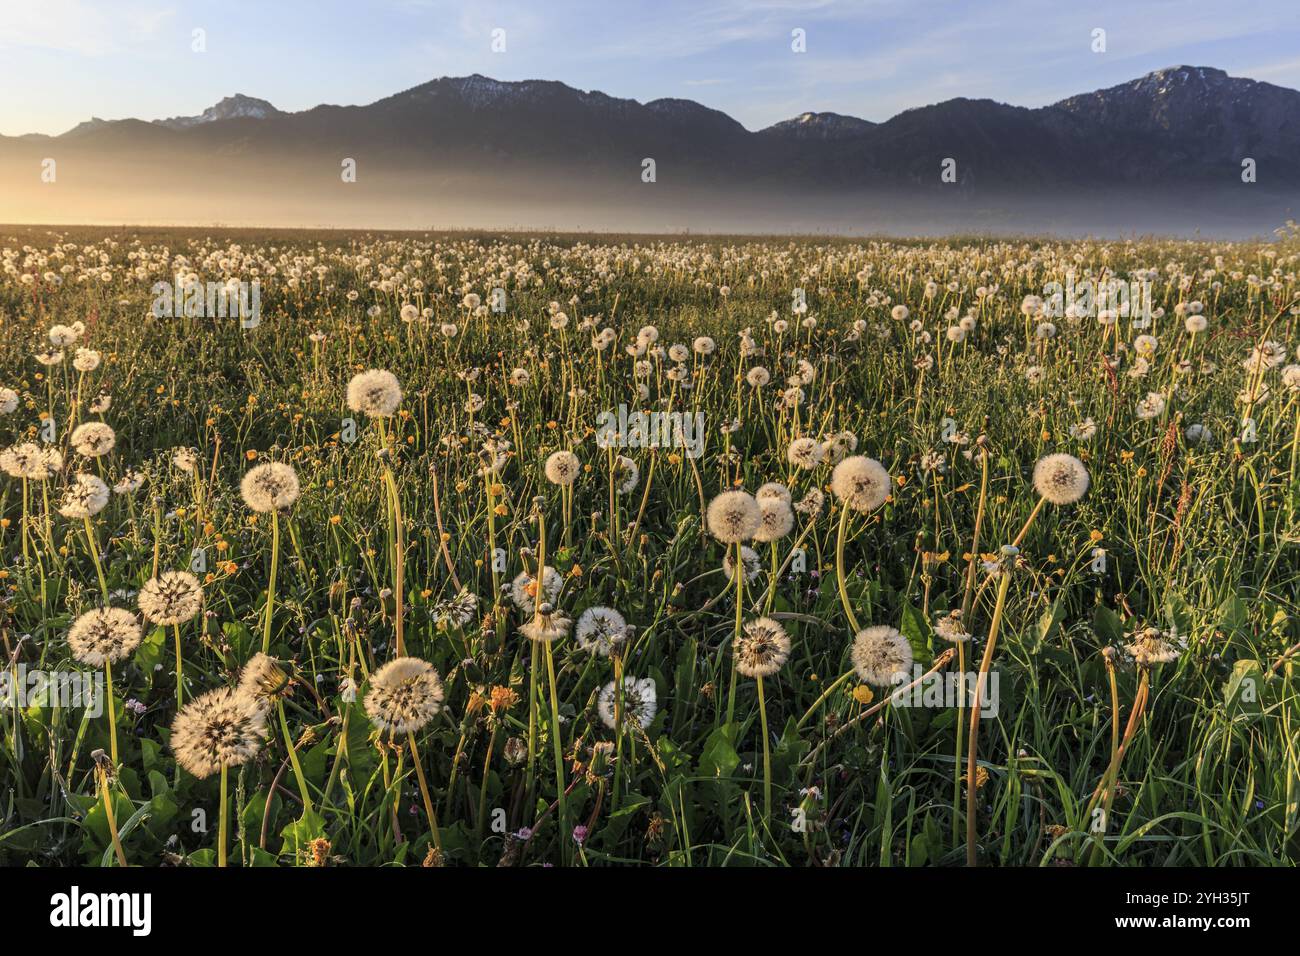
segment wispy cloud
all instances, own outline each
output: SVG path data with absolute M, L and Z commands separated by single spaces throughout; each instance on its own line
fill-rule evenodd
M 74 0 L 6 0 L 0 23 L 0 47 L 17 47 L 89 56 L 105 56 L 124 53 L 154 39 L 177 14 L 173 8 L 127 2 L 116 3 L 110 7 Z

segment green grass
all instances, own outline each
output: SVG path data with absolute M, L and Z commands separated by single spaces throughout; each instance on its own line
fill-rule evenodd
M 1011 542 L 1038 501 L 1029 476 L 1039 456 L 1062 450 L 1085 460 L 1092 486 L 1079 504 L 1043 509 L 1023 541 L 992 663 L 999 682 L 998 716 L 979 722 L 978 860 L 998 865 L 1276 865 L 1297 861 L 1300 708 L 1286 651 L 1297 643 L 1296 438 L 1300 396 L 1269 368 L 1267 398 L 1242 406 L 1250 348 L 1274 340 L 1295 358 L 1299 250 L 1293 237 L 1274 243 L 963 241 L 953 243 L 319 234 L 30 231 L 0 237 L 8 274 L 0 275 L 0 383 L 19 392 L 19 409 L 0 418 L 0 447 L 40 438 L 41 414 L 52 412 L 68 464 L 53 481 L 30 483 L 29 562 L 22 561 L 22 482 L 0 475 L 0 648 L 15 667 L 91 671 L 68 652 L 68 625 L 101 599 L 83 525 L 56 512 L 66 479 L 87 470 L 113 483 L 131 466 L 149 475 L 135 495 L 117 495 L 93 521 L 114 606 L 130 607 L 153 570 L 187 569 L 197 548 L 206 559 L 204 616 L 182 627 L 187 697 L 233 683 L 260 646 L 271 553 L 271 522 L 243 506 L 238 480 L 257 460 L 293 464 L 303 496 L 284 517 L 270 648 L 296 676 L 285 712 L 316 812 L 304 814 L 278 721 L 258 759 L 230 770 L 231 865 L 422 863 L 433 841 L 408 749 L 378 734 L 362 709 L 369 672 L 394 657 L 394 555 L 376 423 L 346 408 L 346 382 L 367 367 L 392 370 L 406 394 L 386 433 L 403 516 L 406 652 L 431 662 L 445 683 L 444 710 L 416 735 L 448 865 L 964 865 L 966 786 L 954 761 L 965 730 L 953 708 L 888 706 L 846 728 L 867 706 L 848 655 L 853 637 L 834 576 L 839 514 L 827 465 L 803 472 L 785 460 L 790 439 L 849 431 L 894 479 L 888 503 L 848 522 L 844 588 L 859 624 L 900 627 L 923 668 L 949 646 L 933 632 L 936 619 L 961 605 L 986 448 L 989 478 L 980 552 Z M 176 708 L 173 635 L 146 627 L 143 644 L 114 670 L 119 756 L 109 787 L 128 863 L 215 865 L 219 783 L 178 769 L 167 741 Z M 75 709 L 9 705 L 0 716 L 0 863 L 117 865 L 90 754 L 109 747 L 106 722 Z M 728 721 L 736 595 L 701 509 L 721 489 L 774 482 L 826 492 L 826 505 L 777 544 L 782 565 L 799 535 L 806 558 L 779 576 L 770 606 L 793 640 L 789 662 L 764 682 L 772 781 L 772 815 L 766 817 L 757 682 L 740 675 Z M 558 607 L 573 618 L 592 605 L 614 606 L 636 630 L 623 655 L 623 674 L 655 680 L 658 712 L 648 728 L 615 741 L 595 705 L 615 666 L 566 638 L 554 644 L 555 722 L 545 655 L 517 631 L 526 618 L 494 590 L 489 535 L 504 553 L 503 583 L 535 562 L 538 495 L 546 529 L 546 561 L 565 576 Z M 1120 352 L 1091 315 L 1040 341 L 1019 305 L 1071 271 L 1153 271 L 1154 328 L 1118 321 Z M 1114 720 L 1103 647 L 1123 648 L 1145 626 L 1174 630 L 1187 646 L 1150 672 L 1150 699 L 1123 757 L 1103 841 L 1086 811 L 1110 760 Z M 672 449 L 622 448 L 641 470 L 637 488 L 616 498 L 618 533 L 611 528 L 608 456 L 593 441 L 599 413 L 620 406 L 703 412 L 707 447 L 695 461 Z M 262 321 L 147 318 L 153 282 L 170 280 L 180 255 L 205 279 L 261 277 Z M 69 354 L 48 372 L 32 358 L 52 324 L 82 320 L 104 363 L 80 381 Z M 650 324 L 664 347 L 710 335 L 718 351 L 688 358 L 689 390 L 656 358 L 639 378 L 626 348 Z M 118 445 L 91 462 L 66 449 L 72 415 L 109 422 Z M 491 529 L 478 449 L 489 435 L 512 442 Z M 580 457 L 566 544 L 562 496 L 541 473 L 546 456 L 561 448 Z M 978 568 L 966 668 L 982 655 L 997 592 Z M 453 576 L 479 600 L 465 628 L 438 628 L 432 611 L 458 591 Z M 743 621 L 768 608 L 771 552 L 757 544 L 761 570 L 744 591 Z M 802 359 L 815 370 L 797 414 L 775 404 Z M 468 317 L 461 296 L 507 289 L 506 313 Z M 1125 666 L 1116 676 L 1122 733 L 1136 695 L 1140 672 Z M 1160 341 L 1146 374 L 1135 377 L 1133 340 L 1145 330 Z M 1191 338 L 1175 306 L 1202 301 L 1209 328 Z M 950 309 L 978 319 L 964 343 L 946 341 Z M 175 447 L 197 449 L 201 482 L 171 465 Z M 1135 411 L 1149 391 L 1165 394 L 1164 413 L 1145 421 Z M 618 334 L 607 351 L 594 351 L 585 318 Z M 400 269 L 425 291 L 371 288 Z M 497 714 L 483 702 L 495 686 L 519 697 Z M 795 289 L 804 289 L 814 329 L 790 313 Z M 405 301 L 434 310 L 433 322 L 399 320 Z M 772 374 L 761 392 L 737 379 L 757 364 Z M 112 281 L 79 278 L 103 254 Z M 547 325 L 552 300 L 570 316 L 562 331 Z M 1183 432 L 1203 423 L 1216 439 L 1194 445 Z M 1098 426 L 1090 441 L 1070 435 L 1088 417 Z M 88 410 L 101 389 L 113 398 L 102 416 Z M 742 358 L 741 329 L 763 352 Z M 944 454 L 943 471 L 923 467 L 929 453 Z M 67 267 L 58 288 L 39 278 Z

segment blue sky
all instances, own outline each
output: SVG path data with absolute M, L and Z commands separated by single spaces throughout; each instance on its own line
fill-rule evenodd
M 90 117 L 147 119 L 194 114 L 232 92 L 259 96 L 288 111 L 323 103 L 362 104 L 440 76 L 478 72 L 505 80 L 544 78 L 640 100 L 683 96 L 726 111 L 753 130 L 806 110 L 830 110 L 880 121 L 902 110 L 957 96 L 986 97 L 1029 107 L 1127 80 L 1157 68 L 1186 62 L 1300 89 L 1300 11 L 1295 0 L 1100 0 L 1086 5 L 1051 0 L 658 0 L 651 2 L 580 0 L 371 0 L 261 0 L 170 0 L 0 0 L 0 134 L 59 133 Z M 1092 30 L 1106 30 L 1106 53 L 1092 52 Z M 806 53 L 791 51 L 791 31 L 806 31 Z M 506 52 L 492 52 L 492 30 L 504 29 Z M 205 30 L 206 53 L 191 50 L 195 29 Z

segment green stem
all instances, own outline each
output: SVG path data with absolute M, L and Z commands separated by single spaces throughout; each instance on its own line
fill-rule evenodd
M 771 820 L 771 801 L 772 781 L 770 751 L 767 716 L 766 712 L 763 675 L 757 676 L 757 689 L 763 750 L 764 778 L 764 815 L 770 826 Z
M 271 640 L 272 624 L 279 556 L 279 532 L 278 513 L 272 510 L 272 554 L 271 565 L 266 602 L 262 652 L 269 653 Z
M 433 842 L 440 856 L 442 849 L 439 828 L 436 815 L 413 731 L 408 731 L 408 740 L 426 814 L 428 818 Z
M 220 771 L 220 798 L 218 848 L 218 866 L 222 868 L 227 867 L 227 856 L 228 772 L 228 768 L 223 762 Z
M 838 529 L 836 545 L 836 582 L 840 599 L 853 633 L 855 634 L 861 629 L 853 612 L 848 597 L 845 582 L 844 550 L 848 517 L 850 510 L 846 502 L 841 507 L 841 515 Z
M 105 665 L 107 712 L 110 740 L 110 754 L 114 769 L 119 765 L 115 711 L 113 681 L 111 661 L 105 659 Z
M 94 563 L 102 592 L 104 607 L 109 605 L 109 590 L 106 578 L 98 552 L 97 543 L 89 516 L 83 518 L 86 537 L 90 553 Z
M 310 815 L 314 814 L 314 808 L 291 734 L 288 725 L 282 700 L 276 700 L 279 723 L 289 755 L 290 761 L 303 802 L 305 815 Z
M 971 703 L 967 764 L 967 820 L 967 866 L 977 866 L 976 841 L 976 822 L 975 809 L 977 785 L 976 776 L 980 712 L 985 683 L 995 648 L 1008 592 L 1011 574 L 1010 569 L 1002 568 L 993 616 L 977 679 L 975 691 Z
M 551 641 L 546 641 L 545 652 L 548 675 L 552 724 L 553 749 L 559 808 L 561 859 L 567 857 L 568 820 L 567 797 L 564 781 L 563 745 L 561 740 L 558 707 L 558 699 Z

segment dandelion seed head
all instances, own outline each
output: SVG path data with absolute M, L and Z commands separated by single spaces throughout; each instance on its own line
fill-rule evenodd
M 224 766 L 228 768 L 239 766 L 253 759 L 261 749 L 267 733 L 265 713 L 252 698 L 235 690 L 223 687 L 206 693 L 196 698 L 182 708 L 173 722 L 170 744 L 178 762 L 191 774 L 201 779 L 216 773 Z
M 197 578 L 188 572 L 180 571 L 168 571 L 146 582 L 141 588 L 137 598 L 139 608 L 147 621 L 162 626 L 171 626 L 185 623 L 194 618 L 202 608 L 203 598 L 203 589 Z
M 370 417 L 382 418 L 391 416 L 396 412 L 402 401 L 402 391 L 396 376 L 386 370 L 372 369 L 358 374 L 351 379 L 348 385 L 346 398 L 348 406 L 352 411 L 362 413 Z
M 604 606 L 593 606 L 584 611 L 579 617 L 574 629 L 575 639 L 582 648 L 590 653 L 600 656 L 609 656 L 611 651 L 627 639 L 628 631 L 625 618 L 615 609 Z
M 81 473 L 74 476 L 69 485 L 65 490 L 59 512 L 65 517 L 72 519 L 81 519 L 93 517 L 103 510 L 109 501 L 110 489 L 98 476 L 86 473 Z
M 535 579 L 529 572 L 525 571 L 517 575 L 508 586 L 511 600 L 527 617 L 534 613 L 536 592 Z M 554 603 L 558 598 L 563 586 L 563 577 L 553 566 L 546 566 L 543 572 L 543 601 Z
M 598 697 L 597 708 L 602 721 L 609 729 L 615 729 L 620 718 L 625 727 L 639 725 L 642 730 L 648 728 L 653 721 L 657 708 L 657 688 L 653 679 L 627 676 L 623 680 L 622 711 L 616 715 L 619 702 L 617 684 L 613 681 L 606 684 Z
M 69 630 L 67 640 L 73 656 L 80 662 L 99 668 L 106 663 L 117 663 L 125 658 L 140 644 L 141 630 L 134 614 L 122 608 L 105 607 L 88 611 L 77 618 Z
M 706 522 L 709 531 L 720 543 L 733 544 L 752 538 L 759 529 L 762 519 L 760 508 L 754 497 L 741 490 L 725 491 L 714 497 L 707 507 Z
M 1131 634 L 1132 641 L 1123 648 L 1139 667 L 1148 668 L 1156 664 L 1171 663 L 1180 656 L 1180 651 L 1171 636 L 1156 627 L 1148 627 Z
M 294 468 L 286 463 L 268 462 L 254 467 L 245 474 L 241 482 L 241 495 L 247 507 L 256 512 L 267 513 L 288 510 L 300 497 L 299 479 Z
M 241 671 L 237 691 L 246 695 L 264 709 L 269 709 L 275 701 L 287 693 L 289 685 L 289 675 L 281 666 L 277 659 L 263 652 L 258 652 L 246 663 Z
M 753 535 L 753 540 L 760 542 L 773 542 L 789 534 L 794 525 L 793 509 L 788 501 L 780 497 L 770 497 L 759 500 L 761 519 L 760 525 Z
M 791 501 L 791 494 L 787 486 L 778 482 L 768 482 L 759 487 L 755 494 L 755 498 L 761 504 L 764 500 L 771 499 L 777 499 L 785 501 L 788 505 Z
M 521 634 L 530 640 L 541 643 L 552 643 L 568 636 L 572 623 L 571 619 L 562 613 L 554 609 L 552 605 L 543 603 L 534 615 L 519 628 Z
M 874 459 L 863 456 L 851 456 L 843 460 L 833 469 L 831 483 L 832 492 L 849 507 L 864 513 L 872 511 L 884 504 L 890 492 L 890 476 L 882 464 Z
M 761 617 L 745 624 L 734 645 L 735 667 L 740 673 L 753 678 L 766 677 L 776 673 L 788 660 L 791 648 L 791 641 L 783 626 L 771 617 Z
M 553 453 L 545 460 L 544 471 L 547 479 L 554 484 L 562 486 L 571 485 L 577 478 L 581 470 L 581 464 L 576 455 L 566 450 L 561 450 Z
M 872 626 L 859 631 L 855 637 L 850 656 L 856 672 L 863 681 L 880 686 L 891 686 L 901 683 L 910 673 L 913 663 L 913 653 L 910 645 L 897 629 L 887 626 Z
M 1066 453 L 1055 453 L 1043 457 L 1036 464 L 1033 473 L 1033 484 L 1038 494 L 1054 505 L 1067 505 L 1078 501 L 1086 494 L 1090 481 L 1087 469 L 1079 459 Z
M 787 459 L 790 464 L 805 470 L 813 470 L 822 461 L 824 449 L 821 443 L 809 437 L 800 437 L 791 442 L 787 450 Z
M 364 700 L 364 709 L 376 727 L 393 735 L 404 735 L 421 729 L 441 711 L 444 698 L 444 689 L 438 672 L 426 661 L 412 657 L 398 657 L 389 662 L 372 673 L 369 689 Z

